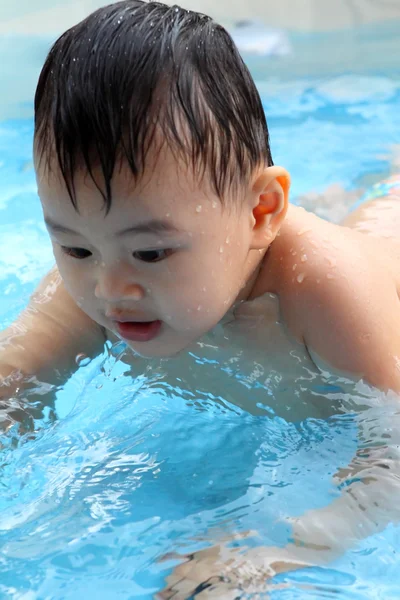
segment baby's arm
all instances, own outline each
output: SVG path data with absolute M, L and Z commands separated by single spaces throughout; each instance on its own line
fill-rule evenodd
M 379 409 L 367 410 L 359 415 L 359 449 L 348 467 L 336 474 L 335 478 L 341 488 L 339 496 L 325 507 L 311 510 L 300 516 L 291 519 L 293 543 L 288 544 L 285 548 L 260 548 L 259 557 L 265 567 L 269 566 L 274 574 L 313 565 L 326 565 L 347 551 L 356 547 L 359 542 L 370 536 L 381 532 L 391 523 L 400 524 L 400 415 L 396 404 L 386 410 L 382 408 L 383 418 L 379 417 Z
M 156 597 L 166 600 L 170 598 L 181 600 L 194 597 L 214 598 L 221 597 L 232 600 L 245 593 L 264 593 L 273 589 L 273 584 L 270 580 L 274 575 L 300 569 L 305 567 L 326 565 L 366 537 L 382 530 L 391 522 L 400 522 L 400 452 L 397 445 L 400 429 L 396 425 L 400 418 L 394 410 L 389 420 L 396 423 L 391 436 L 387 436 L 387 427 L 382 423 L 382 438 L 386 437 L 386 445 L 369 447 L 364 442 L 376 433 L 375 421 L 367 411 L 360 418 L 360 435 L 362 447 L 341 477 L 342 489 L 340 496 L 327 506 L 316 510 L 311 510 L 299 517 L 291 519 L 293 541 L 285 547 L 259 547 L 247 549 L 231 548 L 224 543 L 187 556 L 185 562 L 176 567 L 166 580 L 166 588 Z M 200 593 L 196 596 L 196 590 L 205 590 Z
M 326 225 L 319 240 L 316 233 L 302 241 L 308 261 L 302 265 L 304 276 L 301 284 L 295 281 L 283 301 L 290 328 L 305 344 L 316 365 L 325 370 L 337 370 L 356 380 L 362 379 L 382 390 L 400 392 L 400 304 L 394 278 L 374 242 L 360 237 L 360 244 L 353 236 L 349 241 L 346 232 L 332 237 Z M 334 556 L 353 546 L 357 541 L 383 529 L 390 521 L 400 521 L 400 428 L 397 398 L 393 395 L 382 395 L 387 401 L 374 420 L 376 428 L 372 435 L 366 429 L 369 422 L 365 413 L 360 414 L 360 437 L 363 446 L 348 467 L 348 472 L 353 478 L 348 477 L 340 495 L 327 507 L 311 511 L 293 521 L 295 542 L 304 548 L 319 549 L 321 559 Z M 389 398 L 394 399 L 395 410 L 389 408 Z M 388 425 L 387 410 L 392 410 L 392 417 Z
M 320 551 L 320 556 L 316 555 L 317 562 L 334 558 L 354 547 L 363 539 L 381 531 L 390 523 L 400 523 L 400 453 L 398 445 L 390 444 L 365 447 L 359 450 L 346 471 L 346 476 L 339 481 L 342 485 L 341 493 L 332 503 L 320 509 L 309 511 L 303 515 L 292 520 L 294 543 L 302 547 Z
M 303 242 L 308 261 L 304 265 L 304 280 L 291 288 L 291 296 L 286 297 L 286 310 L 291 320 L 292 329 L 305 344 L 314 362 L 327 370 L 331 367 L 356 379 L 362 379 L 382 390 L 400 392 L 400 303 L 394 279 L 382 263 L 379 251 L 369 253 L 364 247 L 371 242 L 347 243 L 346 232 L 329 244 L 329 236 L 318 240 L 316 253 L 314 245 Z M 363 539 L 381 531 L 390 523 L 400 523 L 400 422 L 398 399 L 394 394 L 380 395 L 385 401 L 382 406 L 359 413 L 359 449 L 348 467 L 340 473 L 341 492 L 329 505 L 306 513 L 292 520 L 294 542 L 285 548 L 294 565 L 297 557 L 311 564 L 325 564 L 356 545 Z
M 76 368 L 76 355 L 82 354 L 92 357 L 100 352 L 105 341 L 105 337 L 101 328 L 82 312 L 66 291 L 57 269 L 53 268 L 44 278 L 32 296 L 29 305 L 7 329 L 0 333 L 0 398 L 7 399 L 31 385 L 33 380 L 54 384 L 63 383 Z

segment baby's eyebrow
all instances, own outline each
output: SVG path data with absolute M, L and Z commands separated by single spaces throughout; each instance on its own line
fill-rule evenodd
M 115 237 L 118 237 L 130 234 L 153 233 L 178 233 L 180 230 L 170 222 L 168 221 L 154 219 L 125 228 L 115 233 Z M 81 235 L 80 233 L 70 228 L 55 222 L 49 217 L 45 217 L 44 220 L 47 227 L 52 233 L 64 233 L 72 235 Z
M 138 224 L 121 230 L 114 235 L 121 236 L 129 234 L 150 233 L 178 233 L 180 230 L 174 225 L 169 221 L 153 219 L 149 221 Z

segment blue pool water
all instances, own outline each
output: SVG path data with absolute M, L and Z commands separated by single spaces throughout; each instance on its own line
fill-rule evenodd
M 258 531 L 247 543 L 254 545 L 284 545 L 291 536 L 285 518 L 328 504 L 339 493 L 332 479 L 338 468 L 346 466 L 357 449 L 357 423 L 369 418 L 371 429 L 379 421 L 373 406 L 360 417 L 356 412 L 344 413 L 343 406 L 366 401 L 360 391 L 341 393 L 334 386 L 310 390 L 322 410 L 299 413 L 301 380 L 282 398 L 271 380 L 272 366 L 260 356 L 247 355 L 241 347 L 227 345 L 225 333 L 216 331 L 210 347 L 196 349 L 177 361 L 138 361 L 133 374 L 120 357 L 121 348 L 106 348 L 102 356 L 81 368 L 61 390 L 40 389 L 43 400 L 34 415 L 35 434 L 13 430 L 3 436 L 0 457 L 0 598 L 24 599 L 148 599 L 162 586 L 170 565 L 158 561 L 166 552 L 192 552 L 235 532 Z M 311 191 L 321 193 L 325 187 L 339 182 L 347 191 L 362 188 L 385 176 L 390 170 L 394 147 L 400 136 L 400 70 L 375 68 L 308 75 L 287 72 L 279 79 L 277 66 L 250 61 L 267 113 L 275 162 L 285 165 L 292 173 L 294 202 Z M 52 264 L 51 248 L 42 224 L 31 159 L 32 126 L 31 107 L 25 119 L 5 118 L 0 122 L 0 326 L 6 327 L 24 306 L 35 285 Z M 275 583 L 288 583 L 288 587 L 270 591 L 272 599 L 399 599 L 400 528 L 392 523 L 382 533 L 372 536 L 325 568 L 315 568 L 277 578 Z M 341 196 L 330 215 L 339 218 L 348 201 Z M 321 418 L 327 401 L 337 408 Z M 320 49 L 320 40 L 309 38 L 308 43 Z

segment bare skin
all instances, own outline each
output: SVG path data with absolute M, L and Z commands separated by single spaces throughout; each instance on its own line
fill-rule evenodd
M 391 203 L 391 211 L 387 210 L 386 200 L 378 222 L 372 217 L 380 212 L 374 204 L 360 209 L 341 226 L 331 224 L 300 208 L 291 207 L 281 231 L 271 249 L 271 256 L 260 276 L 254 293 L 259 294 L 267 287 L 279 296 L 283 319 L 291 333 L 299 340 L 303 340 L 317 366 L 331 365 L 340 372 L 366 378 L 373 385 L 385 390 L 392 389 L 398 391 L 400 387 L 399 359 L 400 355 L 400 336 L 394 333 L 400 325 L 399 299 L 400 283 L 400 244 L 394 236 L 400 221 L 400 206 L 398 200 Z M 377 236 L 381 227 L 385 234 L 384 238 Z M 370 234 L 373 230 L 374 236 L 363 234 L 366 228 Z M 334 328 L 327 328 L 328 322 L 336 324 Z M 390 230 L 394 237 L 387 235 Z

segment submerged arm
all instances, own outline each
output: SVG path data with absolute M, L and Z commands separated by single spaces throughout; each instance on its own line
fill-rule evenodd
M 332 503 L 320 509 L 312 510 L 297 518 L 292 519 L 294 540 L 296 545 L 324 550 L 328 558 L 332 558 L 355 546 L 361 540 L 381 531 L 390 523 L 400 522 L 400 412 L 398 406 L 368 410 L 359 416 L 359 426 L 360 446 L 349 466 L 338 473 L 337 478 L 341 488 L 341 493 Z
M 264 593 L 274 588 L 270 581 L 274 575 L 317 565 L 326 565 L 365 538 L 382 530 L 391 522 L 400 521 L 400 424 L 400 412 L 396 406 L 393 410 L 387 411 L 383 420 L 371 409 L 360 415 L 360 448 L 349 466 L 336 475 L 341 487 L 340 496 L 327 506 L 316 510 L 311 510 L 299 517 L 290 519 L 293 527 L 293 542 L 284 547 L 232 548 L 223 543 L 187 556 L 186 561 L 176 567 L 166 580 L 166 586 L 157 597 L 161 599 L 216 598 L 221 596 L 227 600 L 233 600 L 245 593 Z
M 324 508 L 313 510 L 292 521 L 295 545 L 320 551 L 315 555 L 323 560 L 330 559 L 352 547 L 361 540 L 383 529 L 392 521 L 400 522 L 400 418 L 397 413 L 400 409 L 398 394 L 400 390 L 400 304 L 394 281 L 372 257 L 355 244 L 341 248 L 334 256 L 336 266 L 326 270 L 326 256 L 315 255 L 311 261 L 309 275 L 296 299 L 297 321 L 300 326 L 300 336 L 304 341 L 315 363 L 324 370 L 331 369 L 348 374 L 354 380 L 363 379 L 376 388 L 376 396 L 385 399 L 378 408 L 371 408 L 359 414 L 360 448 L 347 469 L 342 471 L 345 476 L 341 483 L 340 495 Z
M 74 302 L 65 289 L 57 269 L 55 268 L 46 275 L 33 294 L 28 306 L 12 324 L 0 334 L 0 426 L 3 430 L 8 424 L 26 417 L 26 397 L 28 393 L 32 410 L 35 401 L 49 395 L 54 387 L 65 382 L 76 368 L 76 355 L 82 354 L 92 357 L 100 352 L 105 341 L 105 337 L 100 327 L 84 314 Z

